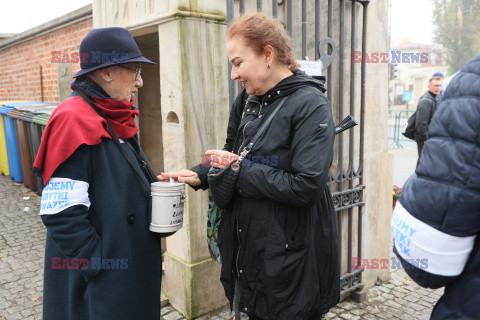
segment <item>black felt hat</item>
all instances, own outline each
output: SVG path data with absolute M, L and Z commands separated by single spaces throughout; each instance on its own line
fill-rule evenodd
M 143 57 L 134 39 L 128 30 L 118 27 L 110 27 L 108 28 L 99 28 L 91 30 L 80 43 L 80 62 L 81 70 L 74 75 L 75 78 L 93 71 L 121 64 L 138 62 L 143 63 L 147 63 L 155 65 L 155 63 Z

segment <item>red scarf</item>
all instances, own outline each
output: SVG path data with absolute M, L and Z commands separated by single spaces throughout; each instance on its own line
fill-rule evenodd
M 92 107 L 79 96 L 73 96 L 60 103 L 51 116 L 43 133 L 40 147 L 34 163 L 34 171 L 42 170 L 44 186 L 58 167 L 75 152 L 77 148 L 84 144 L 89 145 L 95 145 L 101 143 L 102 139 L 112 139 L 108 132 L 108 127 L 106 121 L 95 112 Z M 108 120 L 118 137 L 122 139 L 127 139 L 133 137 L 138 131 L 134 121 L 134 117 L 139 115 L 139 110 L 131 110 L 135 101 L 127 102 L 110 99 L 97 98 L 93 97 L 93 102 L 103 113 Z

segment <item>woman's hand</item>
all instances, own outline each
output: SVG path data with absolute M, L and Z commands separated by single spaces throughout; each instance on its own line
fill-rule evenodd
M 162 174 L 156 177 L 161 181 L 169 181 L 170 178 L 172 178 L 176 181 L 185 183 L 191 186 L 199 186 L 201 183 L 200 178 L 199 178 L 197 173 L 193 171 L 189 170 L 180 170 L 182 171 L 174 172 L 170 172 L 160 173 Z
M 210 161 L 211 159 L 210 165 L 214 167 L 216 167 L 220 169 L 225 169 L 228 165 L 228 164 L 234 160 L 238 160 L 239 156 L 233 153 L 227 151 L 219 150 L 209 150 L 204 153 L 209 157 Z

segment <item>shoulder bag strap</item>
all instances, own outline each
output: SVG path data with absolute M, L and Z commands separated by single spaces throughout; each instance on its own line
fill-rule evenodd
M 265 121 L 250 142 L 245 146 L 243 151 L 241 153 L 239 158 L 238 163 L 241 163 L 245 157 L 246 157 L 253 147 L 254 145 L 262 135 L 270 124 L 274 117 L 276 115 L 287 99 L 289 97 L 284 97 L 271 114 Z
M 142 157 L 132 145 L 133 144 L 129 141 L 130 139 L 129 140 L 125 140 L 126 144 L 130 149 L 136 158 L 138 163 L 146 175 L 150 183 L 157 182 L 158 180 L 153 171 L 153 170 L 147 161 L 147 160 Z M 134 142 L 138 145 L 136 141 Z
M 88 96 L 79 90 L 75 90 L 73 95 L 77 95 L 81 97 L 100 115 L 107 123 L 108 131 L 111 136 L 113 141 L 120 151 L 124 157 L 136 174 L 138 178 L 142 184 L 146 192 L 150 195 L 150 186 L 148 186 L 141 174 L 137 169 L 130 158 L 122 147 L 118 137 L 107 119 L 103 114 L 99 108 L 93 104 L 92 99 Z M 136 151 L 133 153 L 136 154 Z M 130 146 L 132 149 L 134 148 Z M 147 179 L 149 179 L 148 177 L 147 175 Z

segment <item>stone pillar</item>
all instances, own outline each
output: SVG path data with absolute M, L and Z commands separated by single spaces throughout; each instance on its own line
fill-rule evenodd
M 390 222 L 392 213 L 393 167 L 393 156 L 388 150 L 388 63 L 369 63 L 367 67 L 365 125 L 365 183 L 367 187 L 365 194 L 366 205 L 363 216 L 363 258 L 370 259 L 387 259 L 391 261 L 391 247 L 392 237 L 390 229 Z M 367 50 L 369 54 L 376 52 L 388 52 L 388 29 L 389 19 L 388 0 L 371 1 L 368 7 L 368 39 Z M 373 286 L 377 278 L 387 280 L 390 276 L 390 269 L 383 269 L 365 269 L 363 279 L 367 288 Z M 359 15 L 363 14 L 363 10 L 359 8 Z
M 169 21 L 158 25 L 160 49 L 160 81 L 163 127 L 164 165 L 166 171 L 175 171 L 191 167 L 201 162 L 201 156 L 208 148 L 222 148 L 225 140 L 228 117 L 228 99 L 226 57 L 223 35 L 226 27 L 223 15 L 210 15 L 202 13 L 202 8 L 183 5 L 182 12 Z M 211 261 L 207 245 L 206 232 L 208 203 L 206 192 L 196 191 L 188 187 L 183 229 L 167 239 L 167 251 L 165 255 L 165 264 L 166 294 L 171 304 L 188 318 L 196 317 L 228 303 L 220 282 L 220 266 Z
M 151 132 L 141 136 L 142 143 L 149 144 L 145 139 L 162 139 L 157 149 L 163 149 L 163 160 L 156 167 L 163 167 L 164 171 L 174 171 L 189 168 L 201 162 L 201 156 L 207 149 L 222 148 L 225 141 L 229 111 L 228 100 L 227 58 L 223 36 L 226 30 L 226 5 L 224 0 L 209 1 L 205 0 L 93 0 L 93 18 L 95 27 L 121 26 L 128 29 L 138 41 L 151 37 L 153 33 L 158 33 L 158 55 L 160 102 L 156 110 L 148 110 L 147 115 L 161 111 L 161 116 L 151 117 L 142 120 L 141 128 L 147 128 L 154 124 L 159 128 L 157 133 Z M 205 191 L 194 191 L 188 186 L 185 207 L 183 228 L 174 235 L 167 239 L 167 250 L 165 254 L 165 293 L 173 307 L 189 318 L 194 318 L 228 303 L 220 282 L 220 266 L 212 261 L 209 254 L 206 236 L 208 197 Z M 158 90 L 154 86 L 150 89 L 146 86 L 140 90 L 140 101 L 144 105 L 154 105 L 148 101 L 156 92 L 143 92 L 141 90 Z M 161 126 L 156 123 L 148 123 L 160 120 Z M 149 44 L 138 43 L 144 48 Z M 151 58 L 156 56 L 150 51 Z

